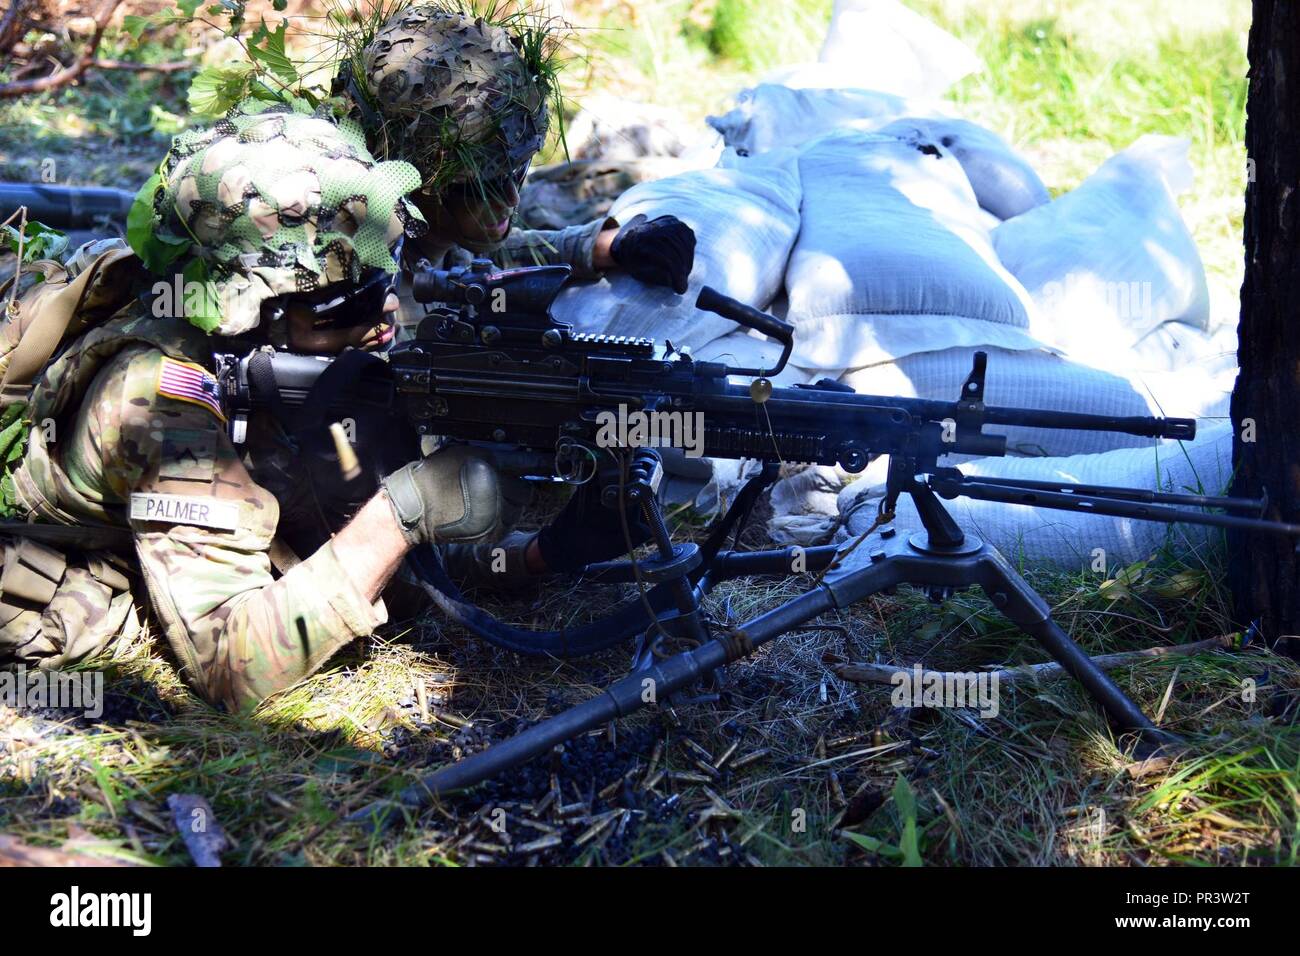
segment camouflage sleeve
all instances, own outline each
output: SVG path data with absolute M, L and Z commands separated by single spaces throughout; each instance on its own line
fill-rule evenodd
M 353 584 L 329 543 L 278 579 L 272 577 L 268 550 L 278 522 L 279 506 L 272 495 L 255 483 L 241 462 L 216 412 L 201 398 L 168 397 L 186 390 L 165 384 L 164 371 L 173 376 L 184 369 L 154 349 L 133 349 L 118 356 L 97 375 L 75 424 L 71 447 L 65 448 L 64 468 L 85 493 L 97 488 L 106 501 L 126 506 L 152 607 L 187 679 L 207 700 L 242 710 L 310 675 L 343 645 L 370 632 L 386 619 L 382 603 L 371 604 Z
M 594 268 L 592 261 L 596 238 L 603 229 L 618 226 L 615 219 L 607 218 L 559 230 L 522 230 L 513 232 L 493 256 L 504 266 L 519 266 L 549 264 L 571 264 L 574 278 L 591 279 L 598 278 L 602 273 Z

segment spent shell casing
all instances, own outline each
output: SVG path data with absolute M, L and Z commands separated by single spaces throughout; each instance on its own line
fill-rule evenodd
M 676 782 L 698 784 L 702 783 L 706 784 L 711 782 L 713 778 L 702 774 L 687 772 L 673 772 L 668 775 L 670 779 Z
M 733 769 L 739 769 L 757 761 L 767 756 L 770 752 L 770 748 L 761 748 L 745 755 L 735 761 L 732 765 Z
M 599 818 L 585 831 L 574 841 L 575 846 L 581 846 L 595 838 L 604 829 L 614 822 L 620 813 L 620 811 L 612 811 L 603 815 Z
M 714 764 L 714 768 L 720 771 L 734 755 L 740 746 L 740 742 L 738 740 L 731 743 Z
M 472 722 L 440 708 L 437 708 L 432 711 L 432 715 L 438 720 L 460 729 L 470 729 L 474 726 Z
M 533 816 L 542 816 L 555 800 L 558 793 L 554 790 L 550 790 L 535 806 L 531 812 Z
M 720 773 L 714 768 L 712 764 L 703 760 L 696 760 L 692 763 L 703 772 L 708 779 L 714 779 L 720 776 Z
M 837 772 L 832 769 L 828 773 L 830 786 L 833 798 L 839 805 L 843 806 L 848 804 Z
M 518 852 L 526 854 L 540 851 L 561 845 L 563 841 L 560 835 L 556 834 L 549 834 L 533 841 L 520 845 L 516 848 Z
M 361 468 L 356 454 L 348 438 L 346 431 L 341 423 L 335 422 L 330 424 L 329 431 L 333 441 L 341 475 L 345 481 L 351 481 L 361 475 Z
M 527 818 L 521 818 L 516 821 L 521 826 L 529 828 L 547 834 L 557 834 L 561 830 L 557 827 L 540 821 Z M 516 820 L 512 816 L 511 820 Z
M 656 742 L 648 765 L 643 778 L 647 780 L 652 777 L 661 759 L 664 748 L 664 742 L 661 740 Z
M 624 781 L 624 778 L 619 778 L 598 792 L 597 797 L 602 800 L 608 800 L 620 789 Z
M 689 738 L 684 738 L 683 741 L 687 748 L 694 752 L 699 758 L 708 762 L 711 764 L 714 758 L 710 752 L 701 745 Z
M 431 716 L 427 688 L 422 680 L 417 680 L 414 684 L 414 690 L 422 721 L 427 725 L 431 720 Z

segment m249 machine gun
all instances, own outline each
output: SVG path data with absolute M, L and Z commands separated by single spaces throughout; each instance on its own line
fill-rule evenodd
M 477 635 L 514 652 L 570 657 L 638 639 L 632 671 L 598 696 L 425 778 L 397 798 L 365 807 L 352 818 L 365 821 L 474 785 L 584 732 L 684 691 L 766 643 L 821 616 L 902 584 L 920 587 L 934 600 L 978 584 L 998 611 L 1039 642 L 1094 698 L 1116 729 L 1136 732 L 1157 743 L 1168 739 L 1051 618 L 1049 607 L 995 549 L 960 528 L 942 502 L 957 496 L 1136 519 L 1253 528 L 1298 537 L 1300 528 L 1228 512 L 1261 511 L 1260 501 L 967 476 L 939 462 L 947 455 L 1001 456 L 1007 439 L 984 428 L 1003 425 L 1118 432 L 1154 438 L 1192 439 L 1196 424 L 1192 420 L 1094 415 L 985 405 L 986 354 L 978 352 L 959 396 L 952 402 L 862 395 L 826 379 L 812 386 L 774 387 L 767 376 L 779 374 L 792 352 L 792 326 L 705 287 L 695 304 L 781 343 L 783 350 L 773 369 L 742 368 L 706 361 L 647 339 L 579 334 L 550 317 L 550 306 L 569 274 L 567 265 L 499 271 L 480 261 L 459 271 L 424 270 L 413 277 L 413 296 L 432 306 L 414 338 L 378 359 L 352 363 L 344 401 L 323 403 L 351 409 L 366 401 L 392 411 L 392 428 L 545 454 L 555 475 L 573 483 L 600 481 L 602 503 L 612 508 L 635 503 L 652 532 L 650 556 L 587 566 L 584 580 L 637 583 L 640 594 L 593 623 L 560 631 L 525 630 L 497 621 L 463 598 L 429 548 L 408 557 L 438 607 Z M 807 548 L 801 555 L 815 582 L 807 592 L 737 627 L 709 619 L 700 602 L 720 581 L 748 575 L 793 575 L 794 548 L 741 552 L 735 544 L 759 494 L 776 479 L 781 462 L 835 464 L 857 473 L 879 454 L 889 456 L 886 489 L 874 527 L 851 544 Z M 655 492 L 661 465 L 657 453 L 608 428 L 634 415 L 695 415 L 699 452 L 708 457 L 755 459 L 763 463 L 701 543 L 673 543 Z M 314 403 L 310 391 L 326 364 L 317 358 L 263 352 L 219 360 L 220 372 L 233 424 L 257 405 L 273 401 Z M 896 503 L 905 494 L 913 500 L 922 527 L 902 530 L 892 523 Z

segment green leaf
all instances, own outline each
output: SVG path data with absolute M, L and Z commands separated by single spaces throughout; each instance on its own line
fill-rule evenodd
M 272 6 L 275 11 L 282 12 L 287 8 L 287 0 L 273 0 Z
M 299 79 L 299 73 L 287 54 L 285 48 L 285 35 L 288 21 L 284 19 L 274 33 L 267 33 L 263 42 L 259 44 L 250 43 L 248 49 L 251 56 L 263 64 L 287 84 L 296 83 Z M 261 29 L 265 32 L 264 22 Z M 254 38 L 258 37 L 256 32 Z
M 123 28 L 134 40 L 138 42 L 144 31 L 154 25 L 154 18 L 150 16 L 126 15 L 123 21 Z
M 191 244 L 190 239 L 158 235 L 155 230 L 153 199 L 155 191 L 161 184 L 161 176 L 156 173 L 140 188 L 127 215 L 127 240 L 146 268 L 155 273 L 162 273 L 168 265 L 184 254 Z
M 43 259 L 55 259 L 65 250 L 69 241 L 65 234 L 42 223 L 33 220 L 26 223 L 22 233 L 23 262 L 28 263 Z M 18 228 L 7 224 L 4 228 L 4 236 L 9 251 L 17 254 L 19 246 L 20 232 Z
M 193 18 L 198 8 L 201 4 L 203 0 L 176 0 L 177 4 L 177 8 L 186 18 Z
M 192 324 L 206 332 L 211 332 L 217 328 L 221 320 L 220 303 L 215 287 L 211 281 L 206 264 L 202 259 L 194 258 L 186 265 L 182 274 L 185 282 L 184 289 L 184 317 Z
M 915 795 L 905 778 L 899 773 L 893 791 L 893 798 L 902 822 L 902 828 L 899 845 L 905 867 L 919 867 L 924 865 L 919 850 Z
M 145 182 L 137 193 L 127 216 L 127 242 L 148 268 L 153 269 L 147 254 L 149 240 L 152 236 L 154 211 L 153 200 L 154 193 L 161 183 L 161 176 L 156 173 Z
M 215 118 L 223 115 L 247 96 L 254 65 L 245 61 L 227 64 L 207 66 L 198 71 L 191 81 L 188 93 L 188 104 L 194 114 L 207 118 Z

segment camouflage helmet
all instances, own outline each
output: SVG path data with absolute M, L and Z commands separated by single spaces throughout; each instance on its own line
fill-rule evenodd
M 203 329 L 234 336 L 259 325 L 263 301 L 281 295 L 309 292 L 329 283 L 358 280 L 366 268 L 398 269 L 390 249 L 403 234 L 419 235 L 427 229 L 422 216 L 403 196 L 420 185 L 419 173 L 406 162 L 377 162 L 367 150 L 360 126 L 348 119 L 337 120 L 298 101 L 271 104 L 247 100 L 211 128 L 177 135 L 152 184 L 153 222 L 147 241 L 181 249 L 187 258 L 186 278 L 201 278 L 209 292 L 207 308 L 194 309 L 187 300 L 186 318 Z M 151 268 L 150 256 L 136 248 Z
M 526 44 L 503 27 L 436 5 L 412 6 L 389 19 L 362 51 L 356 66 L 364 93 L 351 81 L 350 86 L 377 155 L 406 158 L 420 170 L 425 191 L 434 192 L 451 183 L 488 182 L 516 172 L 542 147 L 549 125 L 547 98 L 552 91 L 551 73 L 522 54 Z

